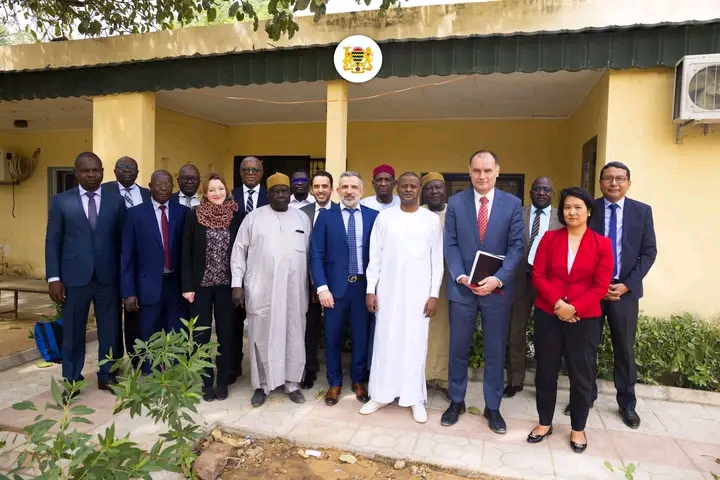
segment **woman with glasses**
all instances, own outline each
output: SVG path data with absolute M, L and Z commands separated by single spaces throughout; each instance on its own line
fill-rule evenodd
M 557 217 L 564 228 L 546 232 L 539 243 L 533 266 L 532 281 L 537 291 L 534 318 L 534 341 L 537 364 L 535 381 L 536 385 L 536 403 L 540 423 L 527 437 L 528 443 L 538 443 L 553 432 L 552 424 L 557 396 L 557 383 L 562 357 L 566 361 L 570 383 L 570 400 L 571 422 L 570 447 L 577 453 L 581 453 L 587 448 L 587 439 L 584 431 L 592 399 L 592 391 L 597 364 L 597 352 L 601 340 L 602 324 L 601 299 L 606 295 L 613 273 L 613 254 L 610 240 L 588 228 L 588 219 L 593 212 L 593 199 L 587 191 L 575 186 L 561 191 Z

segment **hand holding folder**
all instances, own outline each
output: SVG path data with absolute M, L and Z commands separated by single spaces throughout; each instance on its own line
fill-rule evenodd
M 502 256 L 493 254 L 479 250 L 476 254 L 468 281 L 471 287 L 477 287 L 479 283 L 488 277 L 494 276 L 502 266 L 505 256 Z

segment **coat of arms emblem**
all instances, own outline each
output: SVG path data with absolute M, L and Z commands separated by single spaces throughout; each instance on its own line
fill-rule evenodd
M 361 74 L 372 70 L 373 52 L 371 47 L 362 48 L 357 46 L 353 47 L 344 47 L 343 70 L 356 74 Z

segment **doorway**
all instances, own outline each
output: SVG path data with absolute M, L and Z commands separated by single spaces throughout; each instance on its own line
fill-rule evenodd
M 581 187 L 587 190 L 594 199 L 595 197 L 596 173 L 597 151 L 597 135 L 585 143 L 582 148 L 582 162 Z

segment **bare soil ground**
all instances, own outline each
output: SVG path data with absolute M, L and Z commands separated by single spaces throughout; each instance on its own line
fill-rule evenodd
M 472 477 L 462 476 L 434 467 L 408 461 L 400 463 L 392 460 L 371 459 L 361 455 L 335 449 L 306 447 L 278 438 L 246 440 L 223 432 L 223 437 L 218 440 L 224 442 L 229 438 L 235 439 L 235 444 L 247 442 L 247 445 L 238 447 L 234 456 L 228 460 L 226 469 L 221 476 L 222 480 L 372 480 L 386 479 L 405 480 L 457 480 L 469 478 L 478 478 L 486 480 L 502 480 L 498 477 L 476 475 Z M 312 452 L 320 452 L 321 457 L 312 456 Z

